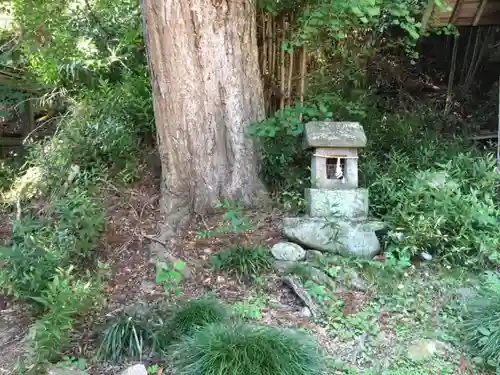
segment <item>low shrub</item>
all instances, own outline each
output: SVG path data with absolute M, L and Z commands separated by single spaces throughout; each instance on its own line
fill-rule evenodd
M 7 190 L 15 179 L 15 174 L 16 176 L 15 170 L 11 162 L 10 164 L 8 159 L 0 159 L 0 192 Z
M 65 180 L 72 165 L 79 165 L 82 171 L 99 170 L 100 177 L 109 171 L 116 173 L 127 183 L 137 179 L 139 171 L 140 142 L 143 137 L 154 133 L 152 101 L 146 75 L 129 73 L 119 82 L 111 83 L 103 80 L 97 87 L 83 91 L 77 99 L 63 98 L 71 103 L 66 114 L 59 119 L 56 133 L 51 138 L 30 145 L 27 157 L 27 166 L 41 168 L 44 175 L 45 190 L 60 188 L 61 180 Z
M 248 248 L 241 246 L 227 249 L 215 255 L 212 259 L 212 263 L 215 269 L 225 271 L 234 274 L 238 277 L 244 277 L 248 278 L 253 275 L 257 275 L 269 272 L 272 268 L 272 258 L 268 250 L 261 248 Z
M 19 221 L 13 221 L 12 240 L 10 246 L 0 248 L 0 288 L 16 298 L 30 302 L 37 302 L 32 298 L 41 296 L 53 281 L 59 268 L 66 269 L 71 265 L 78 266 L 89 260 L 93 255 L 93 249 L 104 227 L 104 218 L 102 209 L 98 201 L 88 196 L 84 191 L 72 190 L 63 197 L 57 199 L 50 205 L 46 207 L 44 215 L 39 217 L 24 217 Z
M 98 350 L 98 357 L 109 361 L 118 362 L 131 358 L 135 359 L 140 358 L 148 351 L 162 355 L 166 353 L 172 342 L 190 334 L 208 324 L 225 321 L 230 317 L 224 306 L 215 299 L 203 297 L 199 299 L 187 301 L 176 307 L 164 309 L 161 305 L 154 309 L 146 312 L 131 310 L 123 313 L 109 322 L 102 333 L 101 343 Z
M 262 148 L 262 157 L 260 167 L 260 175 L 263 181 L 273 194 L 287 209 L 300 212 L 306 208 L 302 190 L 310 185 L 308 167 L 310 163 L 310 155 L 302 149 L 300 137 L 304 130 L 304 122 L 315 120 L 327 120 L 332 118 L 332 114 L 324 103 L 310 103 L 304 107 L 297 105 L 278 111 L 273 116 L 253 125 L 250 134 L 257 139 Z
M 462 330 L 465 344 L 470 354 L 482 360 L 483 363 L 492 366 L 497 366 L 500 361 L 500 276 L 495 273 L 488 273 L 485 281 L 477 295 L 467 300 L 463 316 Z
M 170 322 L 171 331 L 176 338 L 180 337 L 187 334 L 191 334 L 195 330 L 206 325 L 227 320 L 229 315 L 225 307 L 219 301 L 207 297 L 188 301 L 182 304 L 176 309 Z
M 114 362 L 121 362 L 128 358 L 140 359 L 144 355 L 146 350 L 154 345 L 154 324 L 153 319 L 150 315 L 123 313 L 111 321 L 102 332 L 102 337 L 98 352 L 98 357 L 104 360 L 108 360 Z
M 27 158 L 30 165 L 42 168 L 48 185 L 59 186 L 61 179 L 66 180 L 69 169 L 73 164 L 81 166 L 82 170 L 87 170 L 98 167 L 106 169 L 111 168 L 120 171 L 133 162 L 137 162 L 139 150 L 139 143 L 134 128 L 126 117 L 121 117 L 111 112 L 100 113 L 92 108 L 92 102 L 83 102 L 73 107 L 71 112 L 59 122 L 59 128 L 55 135 L 44 142 L 37 143 L 32 146 Z
M 58 268 L 55 274 L 38 297 L 32 297 L 44 310 L 44 315 L 39 318 L 34 325 L 31 344 L 33 357 L 31 359 L 35 364 L 53 363 L 59 361 L 62 357 L 64 348 L 70 341 L 74 326 L 80 316 L 89 311 L 95 304 L 100 302 L 101 298 L 102 283 L 100 277 L 88 275 L 84 278 L 73 273 L 74 268 L 71 266 L 66 269 Z
M 322 354 L 316 342 L 312 337 L 289 330 L 285 330 L 264 326 L 236 324 L 227 325 L 215 323 L 195 332 L 193 336 L 186 336 L 178 343 L 173 346 L 173 357 L 176 373 L 180 375 L 196 375 L 200 374 L 209 375 L 229 374 L 234 375 L 252 374 L 267 375 L 313 375 L 322 373 L 323 359 Z
M 410 156 L 400 153 L 389 153 L 386 166 L 380 169 L 370 187 L 371 206 L 373 213 L 384 218 L 389 224 L 393 232 L 402 232 L 402 237 L 390 239 L 389 252 L 401 255 L 412 255 L 425 251 L 439 257 L 443 261 L 455 264 L 475 265 L 490 262 L 498 263 L 500 259 L 499 247 L 500 243 L 500 210 L 496 202 L 495 192 L 500 180 L 500 175 L 495 171 L 496 163 L 494 156 L 490 155 L 478 156 L 473 153 L 461 151 L 449 159 L 435 155 L 437 159 L 432 163 L 426 163 L 419 168 L 415 165 Z M 420 160 L 425 160 L 424 153 L 430 153 L 439 146 L 436 144 L 424 149 Z

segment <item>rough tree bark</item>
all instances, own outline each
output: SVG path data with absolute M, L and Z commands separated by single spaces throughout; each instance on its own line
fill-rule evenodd
M 143 0 L 143 6 L 149 69 L 154 98 L 155 116 L 162 168 L 162 196 L 161 203 L 165 221 L 161 237 L 164 242 L 173 238 L 183 229 L 193 215 L 206 213 L 218 200 L 226 198 L 249 203 L 260 193 L 261 187 L 257 177 L 254 147 L 246 132 L 248 124 L 264 117 L 263 97 L 259 69 L 256 33 L 255 10 L 251 0 Z

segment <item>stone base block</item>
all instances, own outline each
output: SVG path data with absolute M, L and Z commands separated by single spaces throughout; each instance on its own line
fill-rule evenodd
M 362 219 L 367 217 L 368 213 L 368 189 L 361 188 L 346 190 L 312 189 L 305 189 L 305 199 L 307 203 L 306 212 L 310 217 L 338 217 L 352 219 L 350 218 Z
M 385 224 L 379 221 L 349 220 L 335 219 L 315 218 L 306 216 L 297 218 L 283 218 L 283 232 L 285 237 L 292 241 L 302 245 L 308 248 L 323 251 L 357 256 L 370 259 L 380 252 L 381 247 L 375 232 L 384 230 Z

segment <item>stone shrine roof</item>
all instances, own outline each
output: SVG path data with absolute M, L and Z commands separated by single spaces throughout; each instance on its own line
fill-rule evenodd
M 333 148 L 337 147 L 352 148 L 360 148 L 366 146 L 367 139 L 363 127 L 358 122 L 327 122 L 316 121 L 305 124 L 304 141 L 304 148 Z

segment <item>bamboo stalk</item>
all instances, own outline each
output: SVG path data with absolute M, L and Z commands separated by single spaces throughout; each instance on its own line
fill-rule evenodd
M 446 101 L 444 113 L 446 115 L 448 115 L 451 106 L 453 89 L 454 78 L 455 78 L 456 63 L 458 47 L 458 39 L 459 38 L 455 37 L 453 46 L 451 64 L 449 76 L 448 81 L 447 93 L 446 97 Z
M 464 92 L 468 92 L 476 74 L 478 69 L 484 57 L 486 51 L 489 44 L 490 39 L 493 35 L 493 29 L 490 25 L 484 39 L 479 53 L 476 60 L 475 60 L 474 64 L 469 71 L 469 74 L 464 85 Z
M 283 48 L 283 45 L 285 41 L 285 35 L 286 37 L 285 28 L 286 24 L 285 23 L 285 16 L 282 16 L 281 24 L 282 24 L 281 34 L 280 53 L 280 89 L 282 96 L 281 94 L 280 103 L 280 109 L 283 110 L 285 106 L 285 94 L 284 96 L 285 88 L 285 52 Z
M 272 49 L 271 58 L 271 62 L 270 75 L 274 81 L 276 74 L 276 45 L 277 34 L 276 31 L 276 23 L 274 18 L 272 18 L 272 33 L 271 37 L 272 37 L 271 41 Z
M 473 28 L 472 27 L 469 31 L 468 39 L 466 47 L 465 54 L 463 58 L 463 62 L 461 70 L 460 83 L 463 84 L 465 80 L 465 73 L 467 72 L 468 66 L 468 61 L 469 53 L 472 41 Z
M 272 47 L 272 18 L 269 14 L 267 17 L 266 28 L 266 42 L 268 49 L 268 51 L 266 57 L 267 61 L 266 63 L 268 70 L 267 68 L 266 74 L 271 74 L 271 67 Z
M 286 92 L 287 100 L 287 105 L 291 105 L 292 80 L 294 65 L 294 53 L 292 48 L 289 54 L 288 76 L 287 81 L 287 94 Z M 292 25 L 293 15 L 291 14 L 289 17 L 289 22 L 290 40 L 292 36 Z
M 265 61 L 266 68 L 265 77 L 269 77 L 271 73 L 271 68 L 272 46 L 272 18 L 269 14 L 266 17 L 266 51 L 267 49 L 266 56 L 266 63 Z M 269 87 L 269 83 L 267 86 L 263 86 L 268 88 L 268 91 L 264 93 L 265 95 L 265 110 L 268 117 L 271 113 L 271 103 L 270 101 L 271 97 L 271 93 Z
M 302 107 L 304 105 L 305 83 L 306 67 L 306 63 L 307 49 L 305 44 L 302 49 L 301 61 L 300 66 L 300 80 L 299 93 L 300 103 Z M 300 114 L 300 120 L 302 120 L 302 114 Z
M 477 57 L 478 49 L 480 42 L 481 28 L 478 28 L 477 32 L 476 33 L 476 40 L 475 38 L 473 53 L 469 63 L 464 83 L 464 87 L 466 87 L 469 80 L 470 74 Z M 465 94 L 466 90 L 464 90 Z

